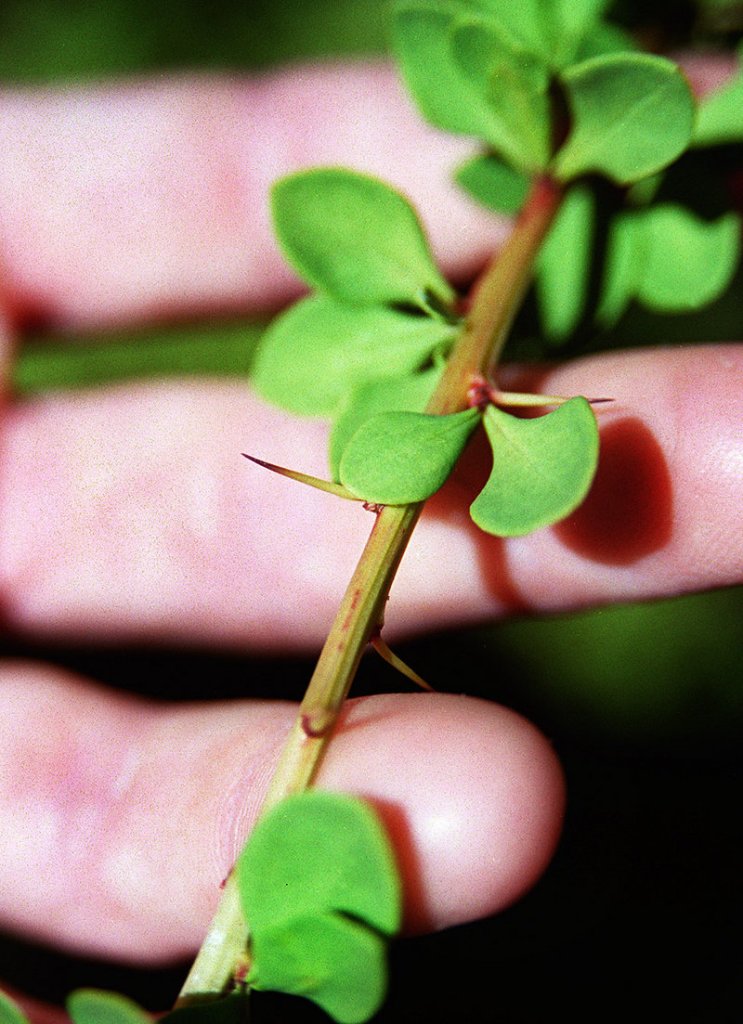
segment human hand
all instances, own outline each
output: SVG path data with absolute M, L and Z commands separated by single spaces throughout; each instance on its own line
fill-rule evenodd
M 33 319 L 80 331 L 181 315 L 273 309 L 297 288 L 271 241 L 265 194 L 270 180 L 303 164 L 343 162 L 382 175 L 407 191 L 422 209 L 439 257 L 455 276 L 468 277 L 508 227 L 459 199 L 444 178 L 468 148 L 422 128 L 383 67 L 293 72 L 258 84 L 192 81 L 66 93 L 11 93 L 0 99 L 0 192 L 7 331 Z M 148 383 L 7 405 L 4 426 L 0 558 L 6 624 L 38 638 L 212 644 L 266 650 L 308 649 L 320 642 L 370 523 L 360 510 L 263 474 L 240 461 L 241 449 L 322 474 L 325 430 L 266 407 L 241 383 Z M 202 938 L 219 886 L 254 816 L 295 709 L 281 703 L 166 709 L 98 689 L 46 665 L 4 665 L 0 687 L 0 916 L 5 926 L 69 949 L 127 959 L 162 961 L 189 953 Z M 394 586 L 389 633 L 498 616 L 515 607 L 534 611 L 674 593 L 737 581 L 741 574 L 739 441 L 741 348 L 717 347 L 604 355 L 540 374 L 540 387 L 560 393 L 611 394 L 617 401 L 602 417 L 605 450 L 596 492 L 567 525 L 509 542 L 476 538 L 453 499 L 468 483 L 461 475 L 430 505 Z M 547 863 L 559 830 L 563 793 L 559 768 L 545 739 L 515 715 L 490 704 L 447 696 L 408 695 L 352 702 L 319 784 L 353 790 L 398 810 L 391 823 L 403 848 L 411 927 L 438 927 L 496 911 L 529 887 Z

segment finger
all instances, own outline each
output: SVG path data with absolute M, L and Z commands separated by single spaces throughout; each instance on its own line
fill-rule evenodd
M 426 128 L 414 111 L 392 69 L 380 64 L 300 68 L 251 80 L 184 78 L 106 87 L 18 90 L 0 94 L 0 234 L 8 293 L 19 317 L 75 328 L 218 310 L 241 311 L 272 308 L 297 289 L 297 282 L 277 250 L 269 218 L 268 191 L 273 179 L 311 164 L 340 164 L 383 176 L 423 206 L 434 247 L 455 275 L 471 271 L 502 236 L 505 222 L 469 205 L 450 179 L 450 170 L 468 154 L 472 145 Z
M 451 182 L 451 171 L 473 152 L 473 143 L 436 132 L 421 121 L 392 69 L 386 63 L 300 67 L 252 79 L 169 78 L 112 86 L 4 90 L 0 95 L 0 261 L 17 318 L 70 328 L 95 327 L 208 311 L 252 311 L 275 307 L 298 287 L 279 254 L 268 217 L 268 189 L 276 177 L 311 164 L 340 164 L 381 176 L 407 193 L 422 211 L 437 257 L 454 277 L 468 276 L 503 239 L 506 222 L 468 201 Z M 718 87 L 732 70 L 731 60 L 689 59 L 689 74 L 700 93 Z
M 262 404 L 242 384 L 150 384 L 35 400 L 8 409 L 0 490 L 0 582 L 6 626 L 23 633 L 60 638 L 145 639 L 283 649 L 313 647 L 323 640 L 374 519 L 363 508 L 266 472 L 240 458 L 241 450 L 315 475 L 326 475 L 324 424 L 292 418 Z M 553 610 L 672 594 L 737 582 L 742 575 L 740 397 L 743 346 L 713 346 L 602 355 L 545 374 L 532 371 L 530 383 L 551 393 L 614 397 L 612 405 L 598 407 L 603 439 L 598 479 L 584 506 L 563 525 L 504 542 L 474 528 L 466 511 L 488 466 L 478 466 L 474 481 L 461 471 L 431 504 L 415 533 L 393 587 L 385 624 L 392 633 L 497 617 L 515 609 Z
M 225 877 L 256 816 L 279 751 L 296 711 L 293 705 L 272 702 L 169 708 L 115 696 L 46 666 L 11 664 L 3 667 L 0 691 L 0 915 L 5 927 L 77 951 L 138 962 L 158 962 L 191 954 L 203 937 Z M 360 795 L 376 803 L 392 834 L 404 879 L 407 927 L 433 929 L 487 915 L 512 902 L 536 880 L 552 853 L 559 830 L 563 804 L 562 777 L 551 747 L 533 727 L 505 708 L 467 698 L 422 694 L 372 698 L 351 702 L 321 770 L 319 786 Z

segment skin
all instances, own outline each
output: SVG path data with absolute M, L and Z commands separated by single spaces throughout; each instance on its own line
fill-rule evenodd
M 271 238 L 265 196 L 273 178 L 305 165 L 341 163 L 381 175 L 406 191 L 423 211 L 437 256 L 453 280 L 466 280 L 507 233 L 507 224 L 470 206 L 447 182 L 448 172 L 470 149 L 421 125 L 387 67 L 301 69 L 251 82 L 184 78 L 111 87 L 0 93 L 1 350 L 6 361 L 31 322 L 77 333 L 189 316 L 272 311 L 300 291 Z M 371 523 L 364 511 L 246 465 L 240 450 L 323 475 L 326 428 L 267 407 L 242 383 L 191 381 L 140 384 L 5 404 L 0 482 L 0 574 L 6 628 L 40 640 L 150 641 L 266 651 L 313 650 L 320 643 Z M 295 708 L 283 702 L 164 707 L 106 690 L 49 665 L 5 662 L 0 669 L 0 927 L 69 950 L 132 962 L 162 963 L 191 954 L 201 940 L 225 875 L 257 812 Z M 476 453 L 427 510 L 393 589 L 387 637 L 519 612 L 563 609 L 674 594 L 739 582 L 743 573 L 740 345 L 613 353 L 542 371 L 507 370 L 500 385 L 616 398 L 600 415 L 608 459 L 600 496 L 566 526 L 504 543 L 476 535 L 462 509 L 481 468 Z M 351 702 L 318 782 L 376 800 L 396 838 L 407 886 L 407 920 L 410 930 L 438 928 L 499 911 L 526 891 L 544 870 L 558 838 L 564 802 L 561 769 L 548 743 L 529 723 L 495 704 L 446 695 L 403 694 Z M 719 85 L 727 69 L 697 64 L 689 73 L 704 89 Z M 57 1012 L 33 1005 L 34 1024 L 60 1021 Z M 604 529 L 609 509 L 617 515 L 613 530 Z

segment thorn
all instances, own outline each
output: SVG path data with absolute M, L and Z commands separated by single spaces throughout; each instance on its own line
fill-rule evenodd
M 433 688 L 419 675 L 396 655 L 391 650 L 382 638 L 378 631 L 370 640 L 370 644 L 375 650 L 385 661 L 415 684 L 426 691 L 433 692 Z
M 492 390 L 490 398 L 493 403 L 499 406 L 522 407 L 559 406 L 569 402 L 570 398 L 563 396 L 555 396 L 527 393 L 507 392 Z M 588 398 L 589 405 L 612 402 L 614 398 Z
M 265 461 L 246 453 L 241 453 L 245 458 L 262 467 L 283 476 L 322 491 L 333 494 L 348 500 L 358 501 L 362 500 L 339 483 L 328 481 Z

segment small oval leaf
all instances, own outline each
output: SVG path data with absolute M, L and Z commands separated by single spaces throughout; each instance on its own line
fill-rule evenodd
M 488 6 L 498 9 L 509 26 L 537 52 L 541 53 L 555 67 L 561 67 L 572 60 L 581 41 L 600 20 L 610 0 L 527 0 L 516 3 L 511 0 L 487 0 Z
M 14 1001 L 2 992 L 0 992 L 0 1024 L 29 1024 L 27 1017 L 21 1011 Z
M 255 935 L 252 948 L 254 967 L 248 975 L 248 983 L 256 989 L 278 991 L 311 999 L 340 1024 L 362 1024 L 376 1013 L 384 998 L 387 982 L 386 943 L 378 934 L 358 923 L 336 914 L 302 916 L 270 927 Z
M 593 252 L 595 204 L 593 193 L 587 187 L 575 186 L 568 192 L 538 257 L 535 287 L 542 325 L 549 339 L 559 342 L 568 337 L 578 324 L 586 304 Z
M 459 167 L 454 175 L 458 184 L 465 189 L 481 204 L 497 212 L 512 216 L 519 212 L 525 201 L 529 190 L 530 180 L 527 176 L 516 170 L 496 156 L 489 154 L 483 154 L 475 157 Z
M 272 191 L 272 205 L 276 232 L 286 257 L 306 281 L 342 301 L 353 304 L 408 303 L 427 308 L 426 293 L 432 293 L 444 306 L 454 298 L 454 292 L 438 271 L 432 259 L 427 241 L 415 211 L 402 195 L 378 179 L 341 168 L 318 168 L 288 176 L 277 182 Z
M 611 327 L 619 321 L 636 292 L 638 279 L 641 272 L 640 262 L 636 257 L 636 249 L 637 223 L 639 215 L 637 211 L 622 211 L 615 216 L 609 224 L 600 294 L 596 312 L 596 320 L 605 328 Z
M 485 100 L 490 112 L 485 140 L 513 166 L 525 172 L 538 172 L 546 168 L 550 154 L 550 116 L 548 92 L 549 70 L 543 59 L 518 46 L 503 33 L 496 24 L 474 20 L 454 26 L 451 44 L 462 74 L 468 77 L 473 87 Z
M 647 307 L 664 312 L 686 312 L 702 307 L 720 296 L 729 283 L 737 266 L 740 253 L 741 220 L 735 213 L 730 212 L 713 221 L 704 220 L 683 207 L 675 204 L 663 204 L 644 211 L 636 217 L 637 258 L 640 269 L 637 281 L 637 297 Z
M 348 306 L 322 293 L 301 300 L 274 320 L 260 340 L 251 370 L 251 382 L 264 398 L 299 415 L 332 416 L 341 402 L 352 389 L 368 381 L 409 373 L 426 362 L 431 353 L 455 334 L 456 327 L 430 317 L 411 315 L 382 306 Z
M 93 989 L 79 989 L 70 994 L 67 1000 L 66 1007 L 73 1024 L 152 1024 L 153 1018 L 130 999 L 115 993 Z
M 572 115 L 572 129 L 565 144 L 554 159 L 554 173 L 560 180 L 567 181 L 589 172 L 598 172 L 623 185 L 636 181 L 659 170 L 673 161 L 685 150 L 691 138 L 695 109 L 689 85 L 678 67 L 667 59 L 647 54 L 616 53 L 594 58 L 569 68 L 562 77 Z
M 366 802 L 340 794 L 312 790 L 286 798 L 272 808 L 257 824 L 238 860 L 237 879 L 243 907 L 252 934 L 257 936 L 266 929 L 301 916 L 336 911 L 351 915 L 385 934 L 393 934 L 399 928 L 400 896 L 397 869 L 387 836 L 376 814 Z
M 474 0 L 473 5 L 488 15 L 513 42 L 527 48 L 531 53 L 546 56 L 549 46 L 546 34 L 548 29 L 543 0 L 521 0 L 517 4 L 510 0 Z
M 533 53 L 539 55 L 553 67 L 558 68 L 574 60 L 583 40 L 603 25 L 601 20 L 610 0 L 503 0 L 475 0 L 477 6 L 494 17 L 505 30 Z
M 478 409 L 469 409 L 462 412 L 441 416 L 410 412 L 381 413 L 366 421 L 347 444 L 340 461 L 340 480 L 347 489 L 369 502 L 396 505 L 424 501 L 439 489 L 447 479 L 468 439 L 480 419 Z
M 562 66 L 573 60 L 581 43 L 589 33 L 599 25 L 610 0 L 551 0 L 550 3 L 542 5 L 542 10 L 546 16 L 549 43 L 554 54 L 554 66 Z
M 624 52 L 635 52 L 638 48 L 636 42 L 629 33 L 615 25 L 605 22 L 600 22 L 591 29 L 581 42 L 575 55 L 575 64 L 591 58 L 611 53 Z
M 708 94 L 701 100 L 694 131 L 693 146 L 703 147 L 743 141 L 743 44 L 738 51 L 739 68 L 735 76 L 719 89 Z
M 433 366 L 426 370 L 413 374 L 370 383 L 359 387 L 350 394 L 332 428 L 329 449 L 330 466 L 333 479 L 339 479 L 340 461 L 345 447 L 362 424 L 376 414 L 383 412 L 398 411 L 423 412 L 441 376 L 442 368 Z
M 397 3 L 393 8 L 392 39 L 396 58 L 408 88 L 424 117 L 435 126 L 452 133 L 484 138 L 491 115 L 487 103 L 462 73 L 454 58 L 450 43 L 451 31 L 458 16 L 469 13 L 465 4 L 428 2 L 416 2 Z
M 472 505 L 470 510 L 473 521 L 486 532 L 499 536 L 520 536 L 554 523 L 569 515 L 584 499 L 589 489 L 596 469 L 598 456 L 598 430 L 593 412 L 587 400 L 577 396 L 547 415 L 532 419 L 518 419 L 492 406 L 486 409 L 484 421 L 493 456 L 493 466 L 487 483 Z

